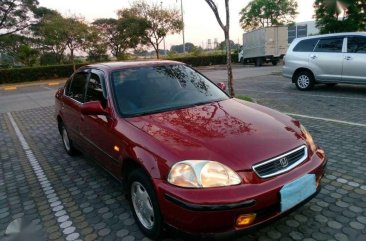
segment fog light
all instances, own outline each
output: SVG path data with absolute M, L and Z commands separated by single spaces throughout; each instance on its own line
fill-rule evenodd
M 236 223 L 236 225 L 240 227 L 249 225 L 253 223 L 256 217 L 256 215 L 254 212 L 253 214 L 249 214 L 241 215 L 237 218 Z

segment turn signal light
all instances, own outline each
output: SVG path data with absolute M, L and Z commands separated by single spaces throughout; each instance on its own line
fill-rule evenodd
M 236 223 L 237 226 L 240 227 L 249 225 L 253 223 L 256 217 L 256 215 L 254 212 L 253 214 L 249 214 L 241 215 L 237 218 Z

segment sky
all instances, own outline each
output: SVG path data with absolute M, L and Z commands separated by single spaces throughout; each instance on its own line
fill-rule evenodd
M 212 45 L 216 38 L 219 43 L 224 40 L 224 35 L 222 29 L 220 28 L 212 11 L 204 0 L 183 0 L 183 7 L 185 30 L 185 40 L 199 46 L 206 48 L 208 39 L 211 39 Z M 117 10 L 128 7 L 134 0 L 45 0 L 38 0 L 41 6 L 56 10 L 66 16 L 76 15 L 85 17 L 86 20 L 90 22 L 98 18 L 116 18 L 116 14 Z M 230 0 L 230 38 L 236 43 L 241 43 L 243 31 L 239 24 L 239 11 L 248 4 L 249 0 Z M 312 6 L 315 0 L 297 0 L 299 13 L 296 18 L 296 22 L 308 21 L 313 19 L 314 11 Z M 173 45 L 180 44 L 183 42 L 181 33 L 167 36 L 165 41 L 167 50 Z M 176 8 L 180 10 L 180 0 L 147 0 L 152 2 L 162 3 L 163 7 L 170 8 Z M 216 0 L 222 19 L 225 19 L 224 9 L 225 11 L 224 0 Z

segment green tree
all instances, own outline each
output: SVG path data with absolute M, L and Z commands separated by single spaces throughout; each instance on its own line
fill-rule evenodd
M 251 31 L 255 29 L 265 27 L 272 26 L 285 25 L 289 24 L 293 21 L 297 14 L 297 2 L 294 0 L 252 0 L 247 6 L 240 11 L 241 16 L 240 21 L 241 27 L 246 31 Z
M 315 10 L 316 23 L 318 28 L 320 29 L 320 33 L 353 32 L 354 31 L 366 31 L 366 1 L 352 0 L 315 0 L 314 6 Z
M 85 51 L 87 51 L 88 55 L 88 60 L 94 62 L 99 62 L 108 60 L 108 58 L 107 51 L 108 47 L 98 29 L 92 26 L 89 30 L 89 33 L 86 40 L 87 41 Z
M 17 34 L 8 34 L 6 35 L 0 36 L 0 52 L 7 54 L 9 56 L 11 56 L 14 61 L 19 62 L 27 66 L 31 66 L 35 64 L 39 57 L 39 52 L 34 46 L 34 40 L 25 36 Z
M 221 19 L 219 13 L 217 6 L 214 0 L 205 0 L 213 12 L 216 18 L 218 23 L 224 32 L 226 47 L 227 66 L 228 82 L 230 95 L 234 97 L 235 96 L 234 85 L 233 75 L 231 63 L 232 62 L 231 57 L 230 36 L 230 17 L 229 4 L 229 0 L 225 0 L 226 19 L 226 23 L 225 26 Z
M 33 11 L 37 8 L 38 2 L 37 0 L 1 0 L 0 13 L 0 36 L 14 33 L 25 29 L 35 22 Z
M 107 19 L 99 19 L 95 20 L 92 24 L 101 34 L 104 43 L 106 43 L 113 56 L 117 57 L 124 56 L 127 49 L 134 48 L 139 44 L 143 42 L 142 40 L 144 35 L 147 24 L 143 19 L 137 17 L 130 13 L 128 9 L 118 10 L 118 19 L 109 18 Z
M 164 38 L 169 34 L 179 33 L 183 28 L 183 23 L 180 16 L 179 11 L 175 9 L 164 9 L 161 5 L 154 3 L 149 3 L 143 0 L 140 0 L 133 3 L 130 8 L 127 12 L 130 15 L 138 17 L 143 19 L 146 21 L 147 25 L 144 36 L 147 43 L 149 43 L 154 49 L 158 60 L 160 56 L 159 47 Z
M 58 56 L 59 64 L 62 61 L 65 51 L 68 50 L 70 54 L 69 61 L 74 64 L 74 59 L 75 51 L 80 50 L 80 51 L 84 50 L 87 46 L 87 40 L 89 32 L 89 28 L 87 24 L 81 19 L 76 17 L 71 17 L 65 18 L 59 14 L 52 14 L 45 17 L 40 24 L 35 34 L 42 43 L 45 50 L 53 53 Z

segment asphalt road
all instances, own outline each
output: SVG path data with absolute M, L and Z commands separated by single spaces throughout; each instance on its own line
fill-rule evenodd
M 70 157 L 64 152 L 53 116 L 53 97 L 55 90 L 62 84 L 50 86 L 44 83 L 33 87 L 20 87 L 15 90 L 0 89 L 0 240 L 4 239 L 4 233 L 10 222 L 18 219 L 23 221 L 23 227 L 28 228 L 27 240 L 39 240 L 43 237 L 49 240 L 148 240 L 142 235 L 134 221 L 120 185 L 96 164 L 82 156 Z M 238 235 L 237 240 L 306 240 L 339 240 L 362 241 L 366 239 L 366 86 L 340 85 L 333 87 L 318 86 L 313 91 L 303 92 L 296 90 L 295 86 L 278 74 L 281 67 L 268 66 L 259 68 L 236 66 L 234 70 L 235 86 L 237 94 L 250 96 L 259 103 L 289 114 L 298 119 L 309 129 L 317 143 L 323 146 L 329 158 L 326 176 L 323 180 L 322 189 L 316 198 L 287 216 L 251 234 Z M 225 80 L 226 73 L 223 66 L 218 69 L 209 68 L 200 68 L 203 73 L 217 82 Z M 166 240 L 190 240 L 178 232 L 168 232 Z

